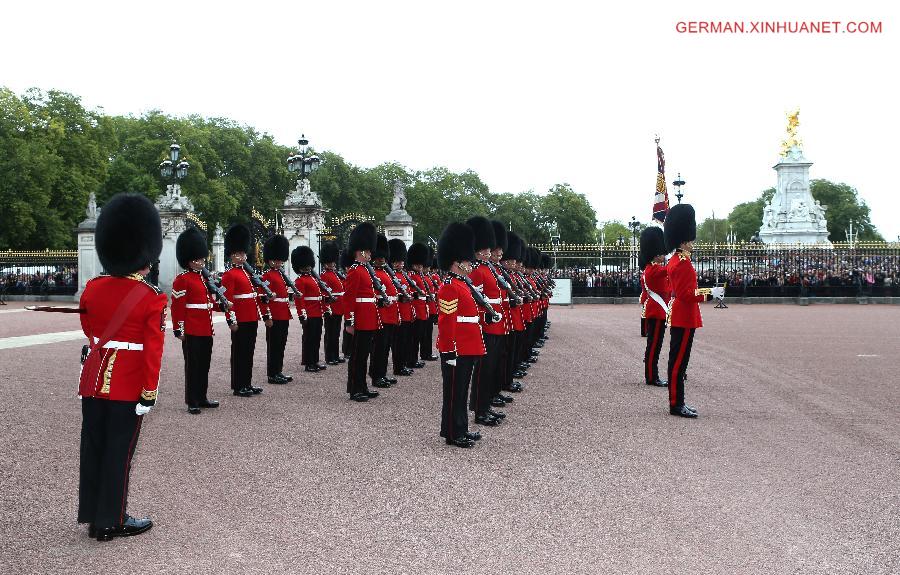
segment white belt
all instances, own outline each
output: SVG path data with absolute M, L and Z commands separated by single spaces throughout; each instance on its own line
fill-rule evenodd
M 255 298 L 259 295 L 255 292 L 251 292 L 253 293 L 238 294 L 234 294 L 233 297 L 235 299 L 246 299 Z
M 332 292 L 331 296 L 343 296 L 345 292 Z
M 314 296 L 312 297 L 304 297 L 304 300 L 313 301 L 317 301 L 322 300 L 322 296 Z
M 202 309 L 206 310 L 208 309 L 212 309 L 213 305 L 210 303 L 201 304 L 197 303 L 192 303 L 190 304 L 185 304 L 186 309 Z
M 485 301 L 490 304 L 502 304 L 502 298 L 486 298 Z
M 457 316 L 456 320 L 458 324 L 459 323 L 479 323 L 480 320 L 479 316 Z
M 356 302 L 359 303 L 374 303 L 376 302 L 376 298 L 372 297 L 373 298 L 356 298 Z
M 277 297 L 270 301 L 282 303 L 288 303 L 289 301 L 288 297 L 280 298 Z
M 126 342 L 116 341 L 111 340 L 106 343 L 103 347 L 108 349 L 127 350 L 134 350 L 138 351 L 143 350 L 143 344 Z M 99 343 L 99 338 L 94 337 L 94 343 Z

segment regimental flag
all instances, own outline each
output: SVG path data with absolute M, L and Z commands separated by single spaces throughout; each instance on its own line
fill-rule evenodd
M 657 147 L 658 169 L 654 202 L 653 207 L 652 219 L 661 225 L 663 224 L 669 209 L 669 204 L 665 176 L 665 161 L 663 151 L 659 145 L 659 138 L 656 139 Z

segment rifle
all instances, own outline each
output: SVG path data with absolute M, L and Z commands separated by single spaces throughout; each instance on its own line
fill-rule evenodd
M 242 265 L 242 269 L 247 273 L 250 278 L 251 283 L 257 288 L 263 290 L 264 294 L 260 298 L 264 304 L 277 297 L 275 295 L 268 286 L 267 282 L 264 282 L 254 269 L 245 261 Z
M 303 296 L 296 287 L 294 283 L 289 280 L 289 279 L 283 270 L 280 266 L 277 270 L 285 283 L 287 288 L 289 292 L 288 296 L 290 301 L 293 301 Z
M 502 275 L 498 274 L 494 266 L 491 262 L 486 262 L 487 267 L 492 273 L 501 289 L 505 290 L 509 295 L 509 300 L 510 308 L 515 308 L 522 302 L 518 295 L 513 290 L 502 267 L 503 266 L 497 266 L 500 268 Z
M 315 270 L 311 269 L 310 272 L 311 276 L 315 279 L 321 291 L 326 294 L 323 299 L 324 303 L 328 304 L 332 303 L 336 301 L 336 297 L 332 295 L 333 291 L 320 277 Z
M 379 307 L 388 307 L 390 303 L 384 287 L 380 280 L 376 275 L 374 269 L 368 261 L 360 264 L 366 269 L 370 276 L 375 291 L 380 292 L 376 302 Z
M 467 284 L 474 299 L 477 304 L 484 309 L 486 316 L 486 323 L 494 323 L 498 322 L 502 319 L 502 315 L 497 312 L 484 298 L 483 294 L 477 289 L 475 287 L 467 276 L 458 275 L 458 277 Z M 491 321 L 487 321 L 488 316 Z
M 208 293 L 215 299 L 221 309 L 225 314 L 227 324 L 231 326 L 234 322 L 232 318 L 233 314 L 229 312 L 232 305 L 227 299 L 224 291 L 215 281 L 205 266 L 199 270 Z
M 411 299 L 408 289 L 404 284 L 400 282 L 393 269 L 387 262 L 384 264 L 387 272 L 391 278 L 393 284 L 398 292 L 398 301 L 402 301 L 405 302 Z
M 415 291 L 415 299 L 424 298 L 428 297 L 426 295 L 411 278 L 410 278 L 405 269 L 400 271 L 409 284 Z

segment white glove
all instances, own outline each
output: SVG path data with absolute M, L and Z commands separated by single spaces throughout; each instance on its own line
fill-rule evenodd
M 454 366 L 454 368 L 457 364 L 457 360 L 455 359 L 450 359 L 452 360 L 447 360 L 445 363 L 450 366 Z
M 141 416 L 148 414 L 151 410 L 153 406 L 145 406 L 139 403 L 137 403 L 135 409 L 136 415 Z
M 711 290 L 711 296 L 716 299 L 723 299 L 725 295 L 725 288 L 720 286 L 718 287 L 713 287 Z

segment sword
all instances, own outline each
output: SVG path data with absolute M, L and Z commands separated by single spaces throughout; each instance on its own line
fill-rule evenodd
M 76 313 L 81 314 L 86 313 L 86 310 L 82 308 L 69 307 L 57 306 L 25 306 L 25 309 L 31 311 L 51 312 L 62 313 Z

